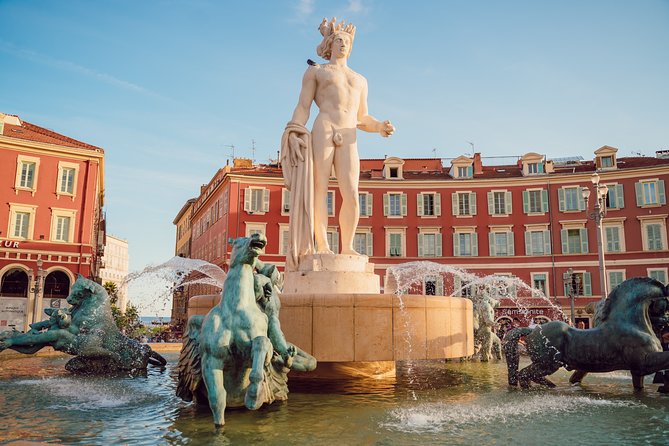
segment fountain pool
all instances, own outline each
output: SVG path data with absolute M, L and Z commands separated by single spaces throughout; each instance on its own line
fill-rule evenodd
M 583 387 L 569 387 L 567 371 L 561 370 L 551 377 L 559 386 L 553 390 L 535 389 L 523 391 L 506 387 L 506 363 L 448 362 L 414 362 L 411 367 L 398 366 L 397 377 L 387 380 L 342 382 L 313 380 L 304 382 L 290 380 L 291 394 L 288 401 L 255 411 L 227 411 L 225 434 L 215 434 L 210 413 L 185 403 L 175 396 L 175 366 L 177 354 L 166 355 L 169 362 L 166 371 L 149 370 L 147 376 L 131 378 L 88 378 L 72 376 L 63 369 L 66 357 L 37 357 L 0 361 L 0 442 L 18 439 L 66 444 L 96 445 L 125 444 L 137 445 L 312 444 L 367 444 L 388 445 L 423 444 L 482 445 L 505 444 L 665 444 L 669 435 L 669 399 L 657 392 L 647 376 L 647 389 L 640 394 L 632 391 L 631 376 L 622 372 L 588 376 Z

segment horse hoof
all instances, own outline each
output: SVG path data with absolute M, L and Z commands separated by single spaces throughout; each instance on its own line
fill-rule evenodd
M 256 410 L 260 408 L 263 404 L 262 392 L 262 387 L 261 383 L 252 382 L 247 389 L 245 397 L 245 405 L 247 409 L 252 410 Z

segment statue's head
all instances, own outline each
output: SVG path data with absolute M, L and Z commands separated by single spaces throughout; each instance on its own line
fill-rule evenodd
M 95 296 L 98 299 L 104 299 L 108 298 L 106 291 L 102 286 L 91 280 L 79 275 L 77 279 L 72 286 L 71 291 L 67 298 L 67 301 L 70 305 L 75 306 L 81 305 L 85 301 Z
M 262 234 L 255 233 L 248 237 L 230 238 L 229 242 L 232 246 L 232 251 L 230 259 L 231 264 L 231 268 L 239 264 L 246 264 L 255 265 L 255 260 L 262 252 L 267 243 L 266 237 Z
M 348 58 L 351 51 L 356 29 L 352 24 L 346 25 L 344 21 L 337 23 L 334 17 L 331 22 L 324 18 L 319 27 L 319 29 L 323 37 L 322 41 L 317 48 L 317 54 L 326 60 L 330 60 L 334 52 L 335 56 L 339 55 Z

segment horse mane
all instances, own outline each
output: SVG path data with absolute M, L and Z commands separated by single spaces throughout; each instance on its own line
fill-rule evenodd
M 607 320 L 612 310 L 621 301 L 630 293 L 634 293 L 635 297 L 641 296 L 640 286 L 644 287 L 643 291 L 645 294 L 647 287 L 657 281 L 648 277 L 637 277 L 625 281 L 619 285 L 609 294 L 608 298 L 604 300 L 603 306 L 601 310 L 601 322 Z

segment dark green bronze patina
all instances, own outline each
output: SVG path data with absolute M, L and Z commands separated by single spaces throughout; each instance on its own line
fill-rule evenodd
M 223 286 L 222 299 L 206 316 L 190 317 L 179 362 L 179 377 L 177 395 L 186 400 L 202 404 L 207 401 L 213 413 L 215 426 L 224 426 L 224 414 L 226 407 L 244 407 L 254 411 L 264 404 L 287 399 L 287 374 L 289 370 L 311 371 L 316 368 L 316 359 L 287 342 L 281 330 L 279 319 L 280 304 L 278 294 L 280 275 L 275 266 L 262 263 L 257 258 L 266 244 L 266 239 L 260 233 L 230 241 L 233 245 L 230 268 Z
M 669 352 L 663 352 L 660 341 L 654 332 L 649 309 L 658 305 L 666 309 L 668 292 L 663 284 L 650 278 L 644 277 L 626 280 L 614 289 L 605 302 L 601 312 L 601 321 L 595 328 L 583 330 L 574 328 L 561 321 L 549 322 L 533 329 L 517 328 L 509 332 L 505 339 L 504 350 L 508 365 L 508 383 L 514 386 L 529 387 L 531 381 L 548 386 L 555 386 L 546 377 L 564 366 L 568 370 L 579 370 L 583 372 L 607 372 L 617 370 L 629 370 L 633 378 L 633 384 L 636 389 L 643 389 L 643 376 L 669 368 Z M 527 349 L 533 363 L 518 372 L 519 356 L 517 346 L 520 336 L 526 336 Z
M 67 300 L 72 308 L 56 310 L 49 309 L 44 311 L 50 316 L 49 320 L 31 324 L 28 333 L 12 332 L 0 341 L 0 351 L 9 348 L 22 353 L 31 354 L 47 346 L 75 356 L 65 366 L 68 371 L 78 374 L 103 375 L 121 372 L 145 370 L 148 364 L 163 366 L 167 363 L 165 359 L 149 347 L 125 336 L 120 332 L 113 319 L 108 294 L 102 286 L 80 275 L 73 285 Z

